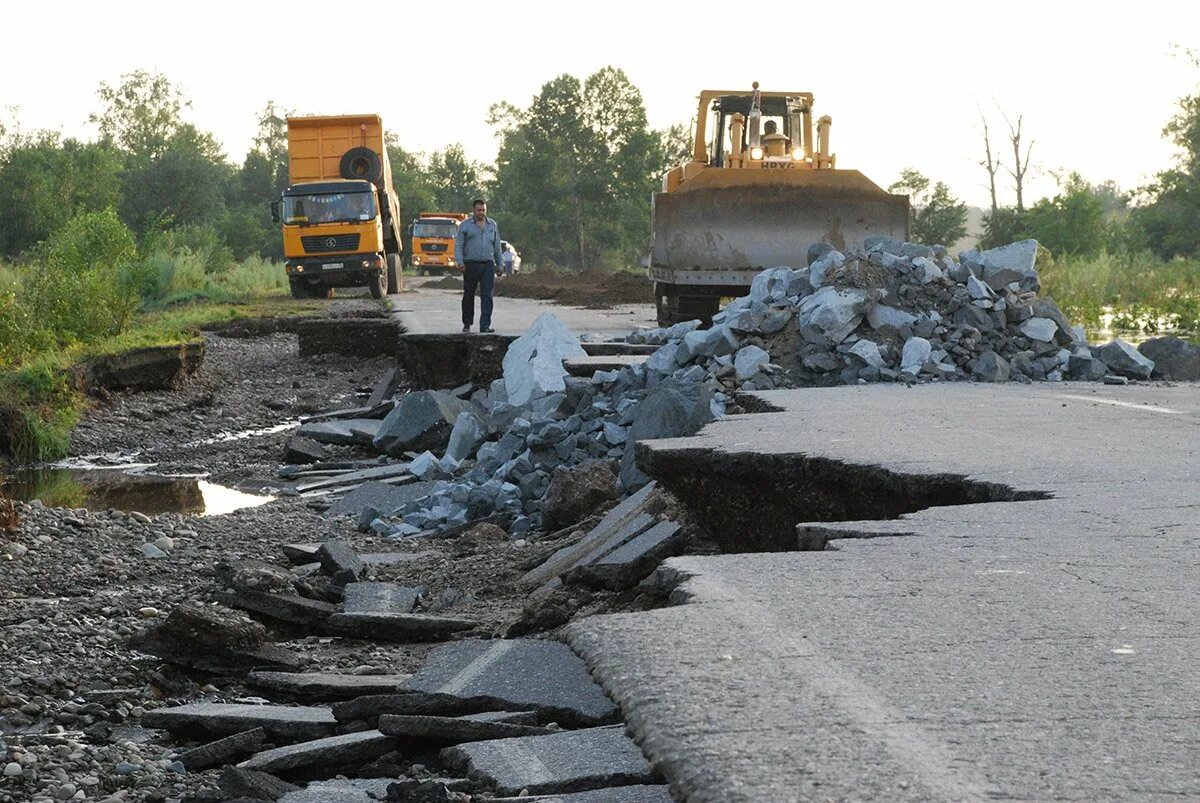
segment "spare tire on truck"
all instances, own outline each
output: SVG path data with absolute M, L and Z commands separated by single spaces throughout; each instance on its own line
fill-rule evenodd
M 382 163 L 378 154 L 369 147 L 357 147 L 349 150 L 343 154 L 339 167 L 339 173 L 344 178 L 366 180 L 376 184 L 382 176 Z

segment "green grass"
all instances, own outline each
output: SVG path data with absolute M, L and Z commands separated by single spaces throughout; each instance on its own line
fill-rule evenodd
M 1103 253 L 1093 258 L 1057 257 L 1051 265 L 1039 266 L 1044 295 L 1051 295 L 1072 320 L 1081 323 L 1090 330 L 1100 328 L 1110 321 L 1113 330 L 1146 334 L 1165 332 L 1194 333 L 1200 330 L 1200 262 L 1180 259 L 1165 262 L 1148 255 L 1118 255 Z

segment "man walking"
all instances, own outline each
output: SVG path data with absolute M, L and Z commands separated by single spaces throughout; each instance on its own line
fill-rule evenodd
M 464 287 L 462 303 L 463 332 L 470 332 L 474 320 L 475 296 L 477 287 L 480 295 L 480 333 L 492 333 L 491 322 L 493 307 L 493 288 L 496 275 L 503 267 L 501 242 L 496 222 L 487 216 L 486 202 L 477 198 L 472 205 L 473 216 L 459 226 L 456 238 L 455 252 L 457 265 L 464 271 Z

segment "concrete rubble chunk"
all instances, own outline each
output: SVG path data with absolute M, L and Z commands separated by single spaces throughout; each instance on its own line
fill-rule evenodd
M 646 483 L 649 478 L 637 468 L 635 461 L 636 442 L 645 440 L 693 435 L 712 419 L 713 413 L 711 408 L 712 392 L 708 385 L 697 383 L 683 385 L 664 383 L 648 394 L 638 407 L 636 416 L 631 424 L 622 457 L 620 474 L 622 482 L 627 489 L 638 487 Z
M 906 326 L 911 326 L 917 322 L 917 316 L 894 307 L 878 304 L 870 308 L 866 314 L 868 323 L 873 330 L 885 326 L 897 329 Z
M 582 584 L 596 588 L 602 587 L 612 590 L 620 590 L 631 588 L 648 575 L 666 558 L 680 553 L 685 545 L 685 535 L 678 523 L 671 521 L 662 521 L 592 562 L 581 565 L 564 575 L 564 582 Z
M 486 426 L 475 413 L 468 411 L 460 413 L 454 424 L 450 434 L 445 454 L 455 460 L 460 462 L 472 456 L 479 445 L 485 439 L 487 432 Z
M 565 794 L 490 798 L 489 803 L 674 803 L 675 799 L 671 796 L 669 786 L 664 783 L 654 785 L 634 785 L 615 787 L 609 787 L 581 792 Z
M 294 464 L 308 464 L 321 462 L 327 458 L 327 451 L 317 442 L 297 436 L 289 439 L 285 447 L 283 458 L 285 463 Z
M 334 780 L 312 781 L 305 788 L 290 792 L 278 799 L 277 803 L 374 803 L 378 801 L 387 800 L 388 788 L 394 782 L 392 778 L 355 778 L 345 779 L 339 778 Z
M 1149 379 L 1154 371 L 1155 365 L 1154 361 L 1125 341 L 1118 339 L 1093 350 L 1094 355 L 1108 366 L 1111 373 L 1131 379 Z
M 314 702 L 345 700 L 371 694 L 395 693 L 410 676 L 405 674 L 365 675 L 327 673 L 292 673 L 261 671 L 249 673 L 246 680 L 250 686 L 284 698 Z
M 751 301 L 767 304 L 786 301 L 795 278 L 793 271 L 787 267 L 776 267 L 762 271 L 756 275 L 752 281 L 749 293 Z
M 296 431 L 296 436 L 331 445 L 370 445 L 372 439 L 364 434 L 377 429 L 381 423 L 376 419 L 338 419 L 334 420 L 304 423 Z
M 1031 317 L 1018 327 L 1018 331 L 1026 337 L 1032 340 L 1049 343 L 1054 341 L 1055 336 L 1058 331 L 1058 326 L 1052 319 L 1040 317 Z
M 261 771 L 243 769 L 233 766 L 227 766 L 218 778 L 218 786 L 228 799 L 239 799 L 273 801 L 281 800 L 287 794 L 301 790 L 298 786 Z
M 453 425 L 461 413 L 470 408 L 470 404 L 448 392 L 427 390 L 409 392 L 401 397 L 397 405 L 383 420 L 373 441 L 374 447 L 384 453 L 398 457 L 408 451 L 442 450 L 447 444 Z
M 544 736 L 476 742 L 445 748 L 441 754 L 443 761 L 490 785 L 501 795 L 514 795 L 526 791 L 532 794 L 575 792 L 623 785 L 650 784 L 657 780 L 657 775 L 635 744 L 625 735 L 621 726 L 572 731 Z
M 826 286 L 800 301 L 798 309 L 798 322 L 802 336 L 809 342 L 832 346 L 841 342 L 857 327 L 863 316 L 876 303 L 871 295 L 860 289 L 842 289 Z
M 756 345 L 747 345 L 737 352 L 734 359 L 734 364 L 736 376 L 739 381 L 747 380 L 757 375 L 765 364 L 770 362 L 770 356 L 768 352 Z
M 559 642 L 521 639 L 486 641 L 461 641 L 440 646 L 431 651 L 421 669 L 404 685 L 408 690 L 452 696 L 489 704 L 494 708 L 536 709 L 549 719 L 573 726 L 594 725 L 612 721 L 618 715 L 615 705 L 592 679 L 583 661 L 566 645 Z
M 150 710 L 143 717 L 142 722 L 146 727 L 161 728 L 176 733 L 197 732 L 221 736 L 230 735 L 254 728 L 262 728 L 273 741 L 287 743 L 316 739 L 331 735 L 337 723 L 330 708 L 317 706 L 298 707 L 201 702 Z
M 458 632 L 474 628 L 479 624 L 472 620 L 413 613 L 361 613 L 343 612 L 332 615 L 326 622 L 329 633 L 369 640 L 411 642 L 442 640 Z
M 535 320 L 528 330 L 509 345 L 502 364 L 505 391 L 508 403 L 518 407 L 528 404 L 531 400 L 564 390 L 567 373 L 563 365 L 563 360 L 586 357 L 586 353 L 575 335 L 553 313 L 544 313 Z
M 991 382 L 1007 382 L 1010 375 L 1010 365 L 1005 359 L 994 352 L 989 350 L 982 353 L 977 359 L 972 370 L 972 376 L 980 381 Z
M 304 495 L 313 491 L 337 488 L 350 485 L 358 485 L 372 481 L 397 481 L 411 474 L 408 463 L 396 463 L 387 465 L 378 466 L 342 473 L 335 476 L 302 481 L 296 484 L 296 489 Z
M 586 555 L 630 520 L 642 512 L 642 508 L 657 488 L 657 483 L 652 481 L 628 497 L 607 513 L 601 521 L 579 542 L 562 547 L 543 563 L 526 573 L 520 580 L 522 584 L 538 586 L 551 580 L 575 565 Z
M 613 461 L 586 461 L 578 466 L 560 466 L 555 468 L 542 501 L 543 523 L 548 530 L 554 530 L 569 526 L 593 514 L 596 510 L 618 498 L 617 477 Z
M 262 625 L 228 609 L 214 606 L 197 607 L 190 605 L 180 605 L 160 624 L 150 628 L 132 641 L 135 648 L 179 666 L 205 671 L 239 674 L 255 669 L 294 669 L 299 667 L 300 660 L 288 650 L 270 642 Z
M 915 376 L 920 373 L 923 366 L 930 358 L 932 350 L 930 342 L 924 338 L 915 336 L 907 339 L 902 349 L 901 364 L 901 371 Z
M 984 251 L 979 258 L 983 268 L 983 280 L 994 290 L 999 291 L 1015 281 L 1022 291 L 1037 291 L 1041 288 L 1035 264 L 1038 244 L 1036 240 L 1028 239 Z
M 499 707 L 484 698 L 469 699 L 447 694 L 426 693 L 403 689 L 396 693 L 367 695 L 334 703 L 331 710 L 340 723 L 364 723 L 375 728 L 383 714 L 416 716 L 420 715 L 456 717 L 490 712 Z M 523 714 L 528 712 L 516 706 Z
M 425 590 L 421 587 L 413 587 L 384 582 L 355 582 L 347 585 L 343 590 L 343 610 L 348 613 L 410 613 Z
M 1154 363 L 1153 376 L 1172 381 L 1200 381 L 1200 349 L 1177 337 L 1169 336 L 1150 339 L 1140 344 L 1137 350 Z
M 261 728 L 253 728 L 183 751 L 175 756 L 175 760 L 180 761 L 189 772 L 196 772 L 230 763 L 238 757 L 252 753 L 258 750 L 266 738 L 266 731 Z
M 853 354 L 861 359 L 866 366 L 878 368 L 885 366 L 885 362 L 879 348 L 878 344 L 870 340 L 864 338 L 857 341 L 849 348 L 849 353 Z
M 341 539 L 331 539 L 323 543 L 318 552 L 318 559 L 322 565 L 323 570 L 327 573 L 340 585 L 344 585 L 357 579 L 363 572 L 365 567 L 358 555 L 348 543 Z
M 379 730 L 388 735 L 437 744 L 448 745 L 485 740 L 551 734 L 546 728 L 496 721 L 487 721 L 465 717 L 444 717 L 428 715 L 405 715 L 383 714 L 379 720 Z
M 237 765 L 241 768 L 257 770 L 272 773 L 285 773 L 308 767 L 319 766 L 324 773 L 338 768 L 366 763 L 393 749 L 396 743 L 394 739 L 376 730 L 368 730 L 359 732 L 334 736 L 284 746 L 260 752 Z

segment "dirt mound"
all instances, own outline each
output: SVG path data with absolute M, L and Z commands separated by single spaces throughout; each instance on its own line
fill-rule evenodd
M 627 271 L 612 271 L 591 270 L 575 273 L 544 270 L 518 274 L 504 278 L 496 283 L 495 294 L 501 296 L 547 300 L 561 304 L 596 309 L 602 309 L 624 304 L 654 303 L 653 285 L 644 274 Z

